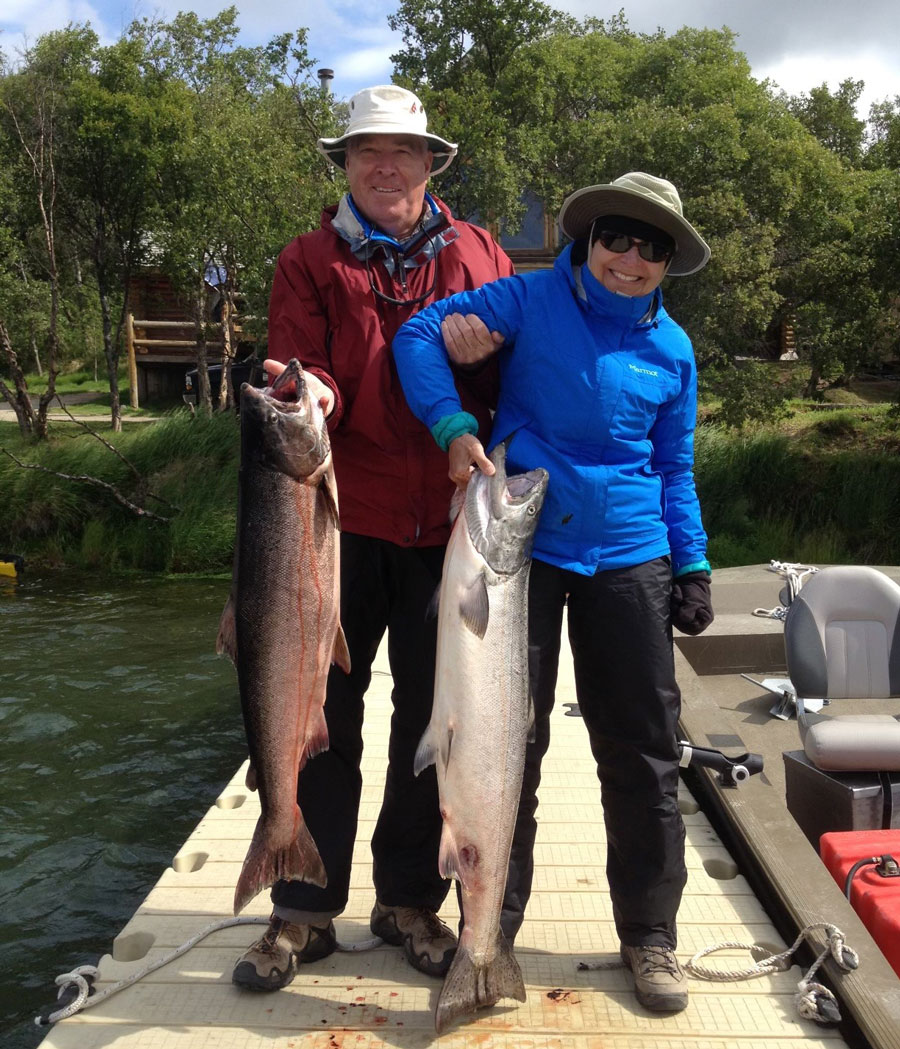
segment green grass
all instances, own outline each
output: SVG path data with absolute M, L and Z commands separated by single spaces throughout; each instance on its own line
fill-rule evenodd
M 710 561 L 719 567 L 764 562 L 773 559 L 814 563 L 900 563 L 900 530 L 895 526 L 900 513 L 900 435 L 885 411 L 879 410 L 869 419 L 846 413 L 789 421 L 781 431 L 769 427 L 745 434 L 732 434 L 708 425 L 697 430 L 695 471 L 705 525 L 710 538 Z
M 175 409 L 157 422 L 112 434 L 107 428 L 101 433 L 133 463 L 141 479 L 107 448 L 74 424 L 55 424 L 53 440 L 39 444 L 20 437 L 14 426 L 0 430 L 0 443 L 22 461 L 54 471 L 50 473 L 20 468 L 6 455 L 0 455 L 0 487 L 6 496 L 0 506 L 0 533 L 13 551 L 23 554 L 33 563 L 52 565 L 68 564 L 97 569 L 200 573 L 228 571 L 232 560 L 237 492 L 238 424 L 232 414 L 191 418 L 185 409 Z M 168 520 L 162 521 L 138 516 L 119 503 L 108 490 L 55 476 L 60 474 L 92 476 L 118 489 L 130 502 Z
M 133 462 L 142 480 L 136 480 L 129 468 L 82 428 L 69 422 L 52 424 L 50 441 L 38 443 L 22 438 L 14 424 L 0 428 L 0 444 L 23 461 L 60 473 L 92 475 L 117 488 L 132 502 L 170 520 L 160 521 L 138 517 L 116 502 L 108 491 L 16 465 L 0 453 L 0 547 L 25 555 L 33 564 L 85 566 L 98 570 L 180 573 L 227 573 L 231 567 L 236 514 L 239 429 L 233 414 L 191 417 L 183 407 L 166 412 L 158 421 L 127 426 L 121 434 L 112 434 L 104 417 L 95 427 Z M 715 567 L 783 560 L 816 564 L 839 563 L 900 564 L 900 420 L 883 404 L 863 410 L 801 411 L 777 425 L 736 432 L 712 425 L 699 426 L 696 439 L 696 479 L 710 544 L 709 557 Z M 154 499 L 158 494 L 178 510 Z
M 94 392 L 109 396 L 109 383 L 106 371 L 106 362 L 102 360 L 98 369 L 98 378 L 94 379 L 93 368 L 86 368 L 79 366 L 65 366 L 57 376 L 55 384 L 55 391 L 60 394 Z M 41 394 L 47 390 L 47 375 L 39 376 L 34 372 L 25 376 L 30 393 Z M 120 363 L 118 374 L 120 399 L 127 401 L 129 395 L 127 367 Z

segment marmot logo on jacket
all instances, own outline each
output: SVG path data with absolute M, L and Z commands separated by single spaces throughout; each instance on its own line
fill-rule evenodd
M 656 377 L 660 376 L 659 375 L 658 371 L 650 369 L 644 368 L 639 367 L 633 364 L 629 364 L 628 367 L 632 370 L 638 373 L 652 376 Z

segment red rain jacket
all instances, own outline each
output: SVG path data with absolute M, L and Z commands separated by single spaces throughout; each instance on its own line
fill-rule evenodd
M 449 480 L 447 456 L 406 404 L 390 348 L 398 327 L 426 304 L 514 273 L 511 261 L 485 230 L 453 218 L 444 204 L 433 197 L 459 235 L 437 253 L 437 285 L 420 306 L 397 306 L 378 299 L 371 289 L 365 264 L 352 255 L 349 244 L 331 227 L 336 205 L 323 210 L 320 229 L 295 238 L 280 254 L 271 292 L 268 329 L 268 356 L 285 363 L 294 357 L 335 390 L 335 408 L 329 419 L 342 526 L 345 531 L 387 540 L 402 546 L 445 544 L 449 536 L 448 510 L 454 484 Z M 456 373 L 462 406 L 479 420 L 481 439 L 486 440 L 497 390 L 497 368 L 491 366 L 471 375 Z M 404 300 L 425 294 L 434 278 L 434 259 L 405 272 L 407 289 L 389 275 L 379 253 L 370 259 L 371 277 L 379 291 Z

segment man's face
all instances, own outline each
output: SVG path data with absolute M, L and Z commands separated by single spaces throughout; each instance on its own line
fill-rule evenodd
M 353 136 L 349 141 L 346 153 L 345 168 L 354 202 L 366 218 L 384 232 L 401 241 L 411 233 L 422 213 L 426 185 L 433 157 L 422 137 L 411 135 L 378 135 Z

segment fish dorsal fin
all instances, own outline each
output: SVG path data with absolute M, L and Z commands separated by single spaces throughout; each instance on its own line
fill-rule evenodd
M 482 571 L 461 597 L 459 609 L 462 620 L 465 626 L 480 639 L 483 640 L 488 626 L 489 616 L 489 598 L 486 580 Z
M 335 637 L 332 658 L 332 662 L 340 667 L 345 673 L 349 674 L 351 670 L 351 664 L 349 651 L 345 635 L 339 622 Z

